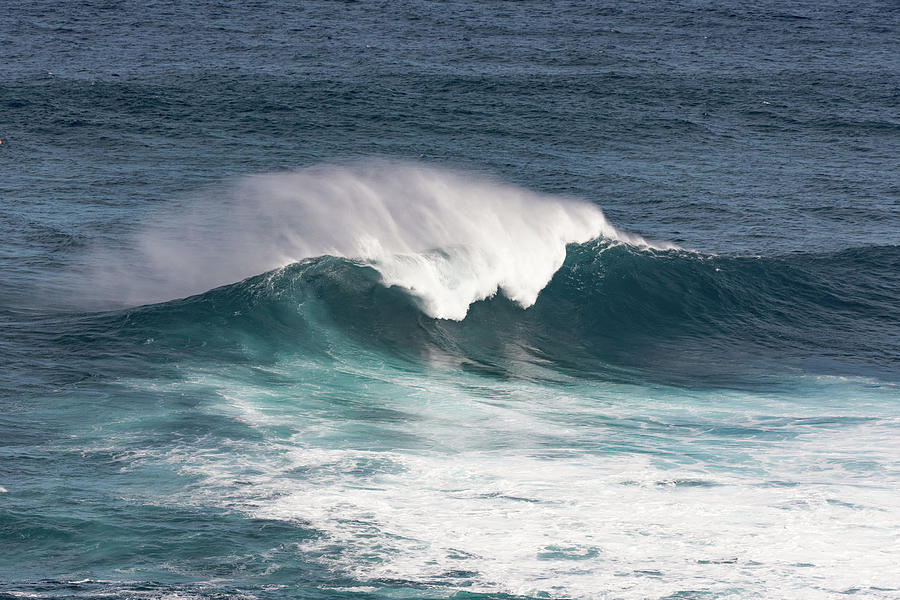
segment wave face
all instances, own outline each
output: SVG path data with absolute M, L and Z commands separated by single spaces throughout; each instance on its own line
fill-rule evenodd
M 178 347 L 186 337 L 211 343 L 202 353 L 234 352 L 252 338 L 252 348 L 264 348 L 263 355 L 321 354 L 328 340 L 336 335 L 365 351 L 386 352 L 406 360 L 445 363 L 490 375 L 528 377 L 542 368 L 579 377 L 634 381 L 650 380 L 702 384 L 769 375 L 789 369 L 809 369 L 828 374 L 868 374 L 891 378 L 900 343 L 893 299 L 899 290 L 893 274 L 900 265 L 900 248 L 878 247 L 817 255 L 801 254 L 775 258 L 706 256 L 679 250 L 655 250 L 599 240 L 569 245 L 564 262 L 527 309 L 509 296 L 493 297 L 468 305 L 468 296 L 454 296 L 467 317 L 459 321 L 435 318 L 429 296 L 411 286 L 393 284 L 378 268 L 382 265 L 332 256 L 310 259 L 182 300 L 127 311 L 130 325 L 144 323 L 137 334 L 161 341 L 158 333 L 177 325 L 171 345 Z M 117 312 L 106 318 L 118 321 L 123 313 Z
M 354 259 L 378 269 L 385 284 L 402 287 L 418 298 L 423 311 L 431 317 L 458 320 L 464 318 L 471 303 L 500 293 L 523 307 L 529 307 L 565 259 L 565 245 L 600 238 L 653 248 L 673 248 L 672 244 L 658 245 L 614 228 L 595 205 L 582 201 L 539 195 L 520 188 L 446 170 L 407 163 L 380 161 L 341 166 L 323 166 L 292 172 L 252 176 L 192 203 L 191 211 L 163 216 L 135 239 L 134 249 L 124 257 L 101 252 L 94 257 L 95 271 L 89 276 L 92 292 L 81 296 L 133 304 L 166 300 L 198 292 L 308 258 L 326 255 Z

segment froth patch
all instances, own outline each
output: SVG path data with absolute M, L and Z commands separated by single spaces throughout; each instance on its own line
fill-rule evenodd
M 891 572 L 890 531 L 897 523 L 897 506 L 886 491 L 861 490 L 836 483 L 782 487 L 732 475 L 706 476 L 715 486 L 677 486 L 671 481 L 696 479 L 696 473 L 658 469 L 642 457 L 612 458 L 584 456 L 552 460 L 500 452 L 474 452 L 451 456 L 414 456 L 402 454 L 309 449 L 293 456 L 305 472 L 328 474 L 301 485 L 270 481 L 269 499 L 246 508 L 253 517 L 298 521 L 323 533 L 321 538 L 298 543 L 296 551 L 370 586 L 396 581 L 481 592 L 591 598 L 600 590 L 626 598 L 661 597 L 687 589 L 702 589 L 711 593 L 794 590 L 797 594 L 812 587 L 825 594 L 869 583 L 900 585 Z M 361 477 L 361 466 L 388 460 L 392 465 Z M 889 515 L 875 506 L 893 506 Z
M 312 416 L 324 407 L 313 403 L 279 415 L 304 430 L 293 439 L 273 438 L 228 455 L 196 453 L 189 471 L 200 478 L 194 501 L 214 502 L 256 518 L 290 521 L 320 534 L 295 543 L 298 558 L 351 578 L 360 586 L 388 590 L 401 587 L 567 598 L 593 598 L 603 594 L 624 598 L 667 597 L 689 589 L 711 595 L 829 597 L 851 589 L 900 588 L 894 569 L 900 505 L 896 495 L 897 418 L 883 416 L 883 404 L 866 404 L 880 412 L 860 418 L 859 409 L 818 400 L 805 405 L 803 395 L 780 398 L 711 393 L 693 397 L 670 391 L 590 384 L 555 387 L 472 379 L 462 386 L 435 372 L 425 378 L 395 373 L 391 384 L 376 391 L 365 385 L 373 403 L 402 411 L 411 418 L 379 425 L 362 419 L 337 422 Z M 224 394 L 228 411 L 263 426 L 272 415 L 259 421 L 268 393 L 249 387 Z M 399 429 L 417 443 L 405 450 L 380 443 Z M 348 383 L 379 372 L 347 371 Z M 232 486 L 237 472 L 252 485 Z

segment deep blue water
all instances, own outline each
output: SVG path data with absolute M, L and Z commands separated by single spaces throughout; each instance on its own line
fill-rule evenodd
M 21 2 L 0 9 L 0 598 L 772 598 L 900 598 L 900 58 L 900 9 L 896 2 L 766 2 L 658 2 Z

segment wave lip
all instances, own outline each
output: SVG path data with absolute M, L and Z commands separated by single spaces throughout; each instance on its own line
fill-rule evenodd
M 122 304 L 150 303 L 185 296 L 313 257 L 328 255 L 359 261 L 378 270 L 385 285 L 403 287 L 415 297 L 428 317 L 463 320 L 471 303 L 501 293 L 523 307 L 530 307 L 566 258 L 566 245 L 601 238 L 649 248 L 668 249 L 675 246 L 653 244 L 637 235 L 625 233 L 612 226 L 598 207 L 586 201 L 543 195 L 473 175 L 418 164 L 388 161 L 368 161 L 339 166 L 319 166 L 288 172 L 245 177 L 218 196 L 201 197 L 188 212 L 164 216 L 138 236 L 134 251 L 125 257 L 104 255 L 92 284 L 106 290 Z

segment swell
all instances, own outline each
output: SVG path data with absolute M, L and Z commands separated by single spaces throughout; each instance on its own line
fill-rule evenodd
M 162 365 L 201 360 L 257 364 L 289 355 L 344 361 L 361 352 L 375 352 L 418 363 L 442 362 L 498 376 L 532 377 L 546 369 L 588 377 L 699 380 L 762 375 L 794 368 L 826 373 L 895 374 L 900 345 L 896 312 L 899 262 L 897 246 L 869 247 L 830 253 L 761 257 L 709 256 L 651 242 L 613 227 L 598 207 L 586 201 L 543 195 L 481 177 L 429 166 L 392 161 L 367 161 L 247 177 L 191 199 L 190 206 L 161 213 L 151 224 L 136 224 L 137 234 L 114 250 L 97 248 L 54 296 L 87 299 L 87 306 L 152 305 L 72 318 L 67 326 L 32 327 L 32 320 L 6 326 L 38 337 L 33 346 L 96 355 L 140 372 L 147 360 Z
M 259 364 L 290 358 L 350 361 L 364 354 L 388 357 L 403 364 L 444 364 L 493 376 L 531 378 L 560 372 L 579 377 L 703 384 L 767 376 L 790 370 L 826 374 L 867 375 L 895 380 L 900 353 L 900 322 L 895 309 L 900 287 L 895 275 L 900 267 L 900 248 L 893 246 L 861 248 L 823 254 L 796 254 L 770 258 L 706 256 L 676 250 L 658 251 L 601 241 L 569 245 L 564 264 L 528 309 L 499 294 L 473 304 L 464 320 L 435 319 L 422 310 L 422 300 L 404 287 L 386 284 L 382 273 L 360 261 L 328 256 L 311 259 L 181 300 L 81 318 L 76 336 L 56 338 L 76 348 L 85 343 L 106 353 L 161 363 L 183 360 Z

